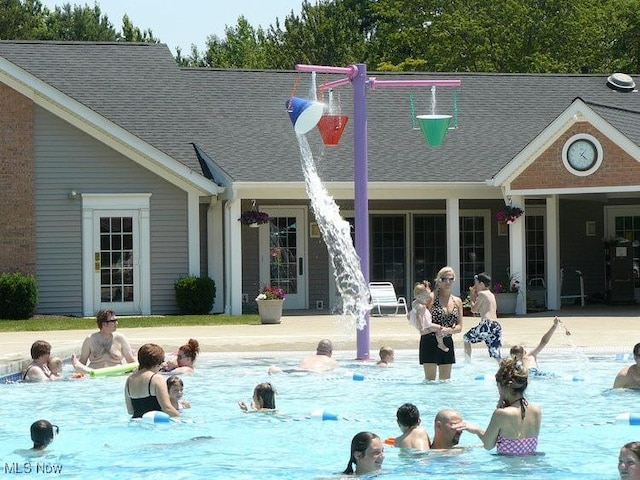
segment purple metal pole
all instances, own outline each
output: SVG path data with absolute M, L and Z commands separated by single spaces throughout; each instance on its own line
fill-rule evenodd
M 354 98 L 354 181 L 355 205 L 355 243 L 356 251 L 360 258 L 362 273 L 367 286 L 370 278 L 369 265 L 369 226 L 368 203 L 368 172 L 367 139 L 366 68 L 366 64 L 357 64 L 357 73 L 352 79 Z M 370 318 L 369 311 L 365 315 L 365 327 L 361 330 L 357 330 L 357 360 L 366 360 L 370 359 L 370 333 L 369 328 Z

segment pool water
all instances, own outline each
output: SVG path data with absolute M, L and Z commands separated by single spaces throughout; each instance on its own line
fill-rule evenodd
M 5 477 L 20 473 L 20 477 L 51 475 L 57 478 L 154 479 L 193 479 L 205 477 L 232 479 L 304 479 L 336 477 L 347 465 L 351 438 L 359 431 L 373 431 L 383 439 L 399 435 L 394 413 L 402 403 L 412 402 L 420 409 L 423 425 L 433 438 L 433 417 L 440 408 L 449 407 L 459 410 L 467 421 L 486 427 L 498 397 L 494 378 L 496 364 L 477 349 L 472 362 L 455 364 L 450 383 L 425 383 L 414 351 L 398 351 L 391 369 L 351 360 L 355 352 L 336 352 L 342 368 L 325 375 L 285 374 L 267 376 L 267 366 L 295 367 L 302 354 L 203 354 L 198 360 L 196 375 L 183 377 L 186 397 L 192 404 L 179 423 L 157 424 L 130 421 L 124 405 L 124 376 L 64 381 L 48 384 L 0 384 L 5 401 L 0 408 L 0 467 Z M 619 447 L 628 441 L 640 440 L 640 427 L 615 423 L 615 417 L 622 412 L 640 413 L 639 392 L 610 390 L 615 375 L 629 360 L 613 352 L 589 353 L 561 350 L 545 352 L 540 357 L 541 370 L 555 375 L 531 379 L 527 399 L 542 406 L 543 418 L 538 450 L 543 454 L 529 458 L 503 458 L 483 449 L 475 434 L 463 433 L 460 443 L 465 449 L 459 453 L 429 453 L 412 457 L 402 456 L 397 448 L 387 447 L 381 478 L 481 479 L 512 478 L 561 479 L 616 479 Z M 255 384 L 270 380 L 277 390 L 278 414 L 246 414 L 239 411 L 238 400 L 250 401 Z M 61 427 L 59 434 L 43 456 L 30 458 L 23 452 L 30 447 L 29 425 L 42 417 Z M 320 421 L 309 416 L 317 408 L 339 415 L 338 421 Z M 353 381 L 353 371 L 362 375 L 365 380 Z

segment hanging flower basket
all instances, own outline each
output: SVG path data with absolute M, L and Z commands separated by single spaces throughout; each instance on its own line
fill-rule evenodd
M 499 210 L 496 216 L 496 220 L 500 223 L 505 224 L 510 224 L 516 221 L 520 216 L 524 214 L 524 212 L 521 208 L 509 206 L 505 205 L 502 209 Z
M 242 213 L 241 217 L 238 220 L 244 225 L 258 225 L 267 223 L 270 221 L 270 217 L 267 213 L 254 210 L 250 210 Z

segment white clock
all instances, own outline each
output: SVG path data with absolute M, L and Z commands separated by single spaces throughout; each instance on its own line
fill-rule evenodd
M 597 139 L 591 135 L 587 134 L 576 134 L 567 140 L 564 146 L 562 154 L 562 159 L 565 166 L 572 174 L 579 176 L 586 176 L 591 174 L 599 168 L 603 158 L 603 153 L 601 145 Z

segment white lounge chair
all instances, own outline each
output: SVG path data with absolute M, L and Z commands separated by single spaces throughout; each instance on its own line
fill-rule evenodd
M 371 314 L 383 315 L 382 310 L 384 308 L 395 308 L 394 315 L 397 315 L 400 307 L 404 308 L 404 315 L 408 314 L 406 299 L 402 296 L 398 297 L 395 292 L 394 285 L 390 282 L 370 282 L 369 286 L 371 297 L 371 301 L 372 307 Z

